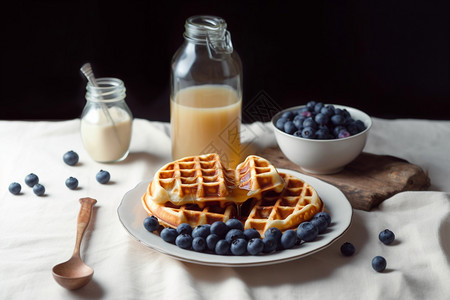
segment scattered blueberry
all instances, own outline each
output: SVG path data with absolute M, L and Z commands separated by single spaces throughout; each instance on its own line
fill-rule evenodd
M 261 253 L 263 251 L 264 247 L 264 243 L 262 239 L 260 238 L 253 238 L 249 240 L 247 246 L 247 252 L 252 255 L 257 255 Z
M 210 225 L 208 224 L 204 224 L 206 225 L 199 225 L 192 230 L 192 237 L 194 238 L 198 237 L 202 237 L 202 238 L 206 239 L 207 237 L 210 233 Z
M 262 239 L 264 245 L 263 250 L 264 253 L 270 253 L 276 250 L 278 246 L 278 244 L 276 240 L 272 237 L 264 237 L 263 241 Z
M 385 258 L 381 256 L 375 256 L 372 261 L 372 265 L 373 269 L 377 271 L 378 272 L 382 272 L 385 270 L 387 263 Z
M 45 187 L 42 185 L 38 183 L 33 186 L 33 191 L 37 196 L 41 196 L 44 195 L 45 191 Z
M 192 234 L 192 227 L 187 223 L 180 223 L 182 224 L 178 225 L 177 230 L 176 228 L 178 234 Z
M 79 157 L 77 153 L 71 150 L 71 151 L 66 152 L 63 156 L 63 161 L 68 165 L 72 166 L 78 163 L 79 159 Z
M 332 104 L 326 105 L 320 102 L 310 101 L 305 106 L 297 110 L 284 112 L 280 118 L 275 121 L 275 126 L 282 131 L 292 135 L 310 139 L 334 139 L 345 138 L 360 133 L 366 129 L 365 124 L 360 120 L 356 120 L 352 118 L 349 112 L 345 109 L 335 108 Z
M 154 216 L 150 216 L 145 218 L 143 223 L 145 228 L 146 229 L 150 232 L 156 231 L 159 227 L 159 223 L 157 218 Z
M 217 243 L 221 238 L 216 234 L 212 233 L 206 238 L 206 242 L 208 250 L 214 251 Z
M 78 183 L 79 183 L 77 179 L 73 177 L 70 177 L 66 179 L 65 184 L 69 189 L 74 190 L 78 187 Z
M 352 256 L 355 252 L 355 248 L 353 244 L 348 242 L 346 242 L 342 244 L 340 248 L 341 253 L 345 256 Z
M 213 234 L 215 234 L 222 238 L 225 237 L 226 234 L 229 230 L 230 229 L 224 222 L 220 221 L 216 221 L 211 225 L 210 232 Z
M 176 239 L 178 235 L 177 231 L 173 228 L 166 227 L 168 228 L 165 228 L 161 231 L 160 236 L 164 241 L 174 244 Z
M 183 249 L 189 249 L 192 247 L 192 243 L 193 239 L 191 235 L 187 234 L 181 234 L 177 236 L 175 240 L 175 244 L 179 247 Z
M 247 240 L 244 238 L 238 238 L 234 240 L 233 240 L 230 247 L 231 253 L 234 255 L 242 255 L 246 253 L 247 249 Z
M 281 237 L 281 244 L 284 249 L 289 249 L 293 247 L 297 242 L 298 236 L 297 238 L 297 234 L 295 230 L 288 230 L 284 232 Z
M 9 185 L 9 192 L 10 192 L 15 195 L 18 195 L 20 193 L 21 189 L 21 185 L 19 183 L 15 182 L 14 182 Z
M 199 236 L 194 238 L 193 238 L 192 242 L 192 246 L 193 250 L 199 252 L 203 252 L 206 248 L 206 242 L 204 238 Z
M 29 173 L 25 178 L 25 182 L 29 187 L 33 187 L 35 185 L 39 183 L 39 179 L 38 176 L 33 173 Z
M 104 184 L 108 183 L 110 179 L 110 174 L 109 172 L 104 170 L 100 170 L 96 175 L 96 179 L 99 183 Z
M 226 255 L 229 253 L 230 249 L 230 243 L 226 240 L 222 240 L 224 239 L 217 241 L 215 248 L 215 253 L 219 255 Z
M 253 238 L 261 238 L 261 236 L 259 232 L 255 229 L 254 228 L 245 229 L 243 233 L 246 239 L 247 240 L 251 240 Z
M 242 222 L 237 219 L 233 218 L 231 219 L 230 219 L 225 223 L 229 228 L 230 229 L 238 229 L 242 231 L 244 230 L 244 227 Z
M 225 240 L 229 242 L 231 244 L 232 241 L 239 238 L 245 238 L 245 237 L 242 230 L 238 229 L 232 229 L 228 231 L 225 237 Z
M 298 226 L 297 231 L 297 235 L 299 239 L 304 241 L 307 242 L 313 241 L 317 236 L 319 232 L 318 228 L 312 223 L 310 222 L 303 222 Z
M 382 243 L 388 245 L 392 243 L 395 239 L 395 235 L 391 230 L 387 229 L 385 229 L 379 233 L 379 238 Z

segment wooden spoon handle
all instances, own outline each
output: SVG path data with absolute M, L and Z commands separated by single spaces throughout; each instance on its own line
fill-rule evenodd
M 92 198 L 86 197 L 80 199 L 81 206 L 77 221 L 77 229 L 76 242 L 74 252 L 73 254 L 79 256 L 81 243 L 83 236 L 88 225 L 90 220 L 91 216 L 92 209 L 95 204 L 98 201 Z

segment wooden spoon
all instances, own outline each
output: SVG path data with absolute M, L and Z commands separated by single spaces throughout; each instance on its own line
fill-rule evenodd
M 72 257 L 67 261 L 54 266 L 52 270 L 53 276 L 57 283 L 68 289 L 78 289 L 89 283 L 93 276 L 94 270 L 85 264 L 80 257 L 80 247 L 83 236 L 90 220 L 92 208 L 95 204 L 97 200 L 88 197 L 80 199 L 81 206 L 77 222 L 77 228 L 76 243 Z

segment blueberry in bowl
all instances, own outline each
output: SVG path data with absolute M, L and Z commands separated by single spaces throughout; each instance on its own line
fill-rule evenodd
M 272 123 L 277 143 L 284 155 L 304 171 L 313 174 L 331 174 L 339 172 L 348 164 L 354 160 L 362 151 L 365 145 L 369 131 L 372 125 L 371 118 L 365 113 L 357 109 L 347 106 L 310 101 L 305 105 L 293 107 L 281 111 L 272 118 Z

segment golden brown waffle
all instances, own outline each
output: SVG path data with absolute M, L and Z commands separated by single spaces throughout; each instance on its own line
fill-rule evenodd
M 169 202 L 178 206 L 194 203 L 204 208 L 204 202 L 220 202 L 224 203 L 234 201 L 234 197 L 230 194 L 235 185 L 234 170 L 228 170 L 224 167 L 217 154 L 203 155 L 188 157 L 169 163 L 161 168 L 155 175 L 153 181 L 149 186 L 146 194 L 148 198 L 147 201 L 152 201 L 159 204 L 163 204 Z
M 288 174 L 279 173 L 285 183 L 285 189 L 280 193 L 270 191 L 264 194 L 260 200 L 254 200 L 250 207 L 250 211 L 244 225 L 244 229 L 255 228 L 262 236 L 266 230 L 272 227 L 276 227 L 282 231 L 297 228 L 300 223 L 310 220 L 317 213 L 323 210 L 324 206 L 322 201 L 313 187 L 300 179 Z
M 231 218 L 238 218 L 245 221 L 245 228 L 254 228 L 262 234 L 270 227 L 276 227 L 283 231 L 292 228 L 296 228 L 301 222 L 311 219 L 315 214 L 323 209 L 323 204 L 314 188 L 301 180 L 291 175 L 280 173 L 265 159 L 254 155 L 250 156 L 234 170 L 224 168 L 217 153 L 184 158 L 170 163 L 161 168 L 155 175 L 142 199 L 143 206 L 149 214 L 157 217 L 162 225 L 175 228 L 182 223 L 187 223 L 194 227 L 203 224 L 211 224 L 217 221 L 225 222 Z

